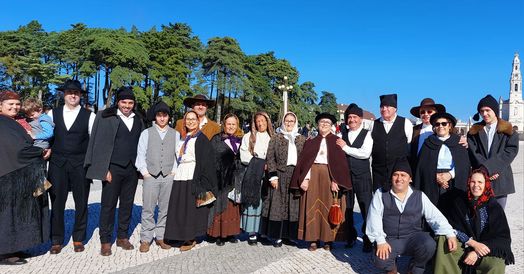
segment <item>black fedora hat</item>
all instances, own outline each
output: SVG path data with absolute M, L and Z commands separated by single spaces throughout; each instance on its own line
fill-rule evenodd
M 208 99 L 206 95 L 200 94 L 198 94 L 193 97 L 189 97 L 184 99 L 183 103 L 186 107 L 191 108 L 192 108 L 195 103 L 198 102 L 205 102 L 209 109 L 215 106 L 215 101 L 213 100 Z
M 446 107 L 441 104 L 436 104 L 432 98 L 425 98 L 421 101 L 420 105 L 415 107 L 411 108 L 410 113 L 415 117 L 420 118 L 420 108 L 425 106 L 430 107 L 434 107 L 438 113 L 442 112 L 446 112 Z
M 85 93 L 85 90 L 82 89 L 81 84 L 78 80 L 74 80 L 68 79 L 62 85 L 57 88 L 57 90 L 61 91 L 72 90 L 80 91 L 81 93 Z
M 336 124 L 336 120 L 337 121 L 334 115 L 324 112 L 319 114 L 315 117 L 315 121 L 318 125 L 319 120 L 323 119 L 327 119 L 331 120 L 332 124 Z
M 446 112 L 437 112 L 430 117 L 430 123 L 433 127 L 437 119 L 442 118 L 444 118 L 451 122 L 454 128 L 456 126 L 457 122 L 456 118 L 452 115 Z

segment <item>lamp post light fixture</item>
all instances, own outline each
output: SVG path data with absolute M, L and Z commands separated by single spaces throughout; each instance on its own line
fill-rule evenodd
M 292 90 L 293 88 L 293 86 L 292 85 L 288 85 L 288 77 L 286 76 L 284 76 L 284 83 L 278 86 L 278 89 L 282 91 L 283 93 L 283 114 L 285 115 L 288 111 L 288 107 L 287 103 L 288 99 L 288 92 Z

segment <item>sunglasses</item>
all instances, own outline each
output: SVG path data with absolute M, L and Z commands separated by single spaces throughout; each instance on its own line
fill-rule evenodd
M 425 114 L 431 114 L 435 112 L 432 110 L 422 110 L 418 113 L 420 113 L 420 115 Z
M 436 122 L 434 126 L 435 127 L 443 126 L 444 127 L 448 126 L 449 122 Z

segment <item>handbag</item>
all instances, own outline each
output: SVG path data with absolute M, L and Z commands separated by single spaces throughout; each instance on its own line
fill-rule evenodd
M 196 201 L 196 206 L 199 207 L 204 206 L 210 204 L 216 200 L 216 198 L 212 192 L 210 191 L 208 191 L 204 193 L 198 195 Z
M 44 180 L 43 184 L 37 187 L 33 192 L 33 197 L 35 197 L 35 198 L 40 196 L 50 188 L 51 188 L 52 184 L 46 179 L 47 180 Z
M 343 216 L 342 210 L 339 203 L 339 199 L 337 193 L 338 192 L 333 192 L 333 203 L 330 208 L 329 212 L 328 219 L 331 224 L 335 226 L 339 225 L 342 222 Z

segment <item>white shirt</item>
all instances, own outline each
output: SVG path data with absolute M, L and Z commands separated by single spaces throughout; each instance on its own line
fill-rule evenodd
M 418 143 L 417 156 L 419 152 L 420 153 L 421 148 L 424 143 L 424 142 L 429 136 L 433 134 L 433 126 L 432 128 L 431 124 L 423 124 L 421 129 L 420 132 Z
M 135 113 L 133 111 L 129 116 L 125 116 L 118 108 L 117 113 L 117 114 L 121 119 L 124 123 L 130 132 L 132 130 L 133 126 Z
M 207 123 L 208 122 L 207 117 L 203 116 L 205 117 L 201 120 L 203 121 L 200 121 L 199 125 L 199 129 L 202 129 Z
M 194 172 L 196 165 L 196 161 L 195 146 L 197 137 L 195 137 L 190 139 L 187 143 L 185 152 L 182 157 L 180 162 L 177 167 L 175 173 L 174 180 L 185 181 L 193 179 Z M 184 143 L 183 138 L 178 144 L 176 150 L 176 157 L 180 157 L 180 151 Z
M 413 130 L 413 126 L 409 119 L 405 118 L 404 130 L 407 140 L 407 144 L 411 143 Z M 398 116 L 396 114 L 392 121 L 386 121 L 381 117 L 378 121 L 382 122 L 386 133 L 389 133 L 394 123 Z M 374 123 L 372 123 L 371 126 L 371 130 L 373 130 Z
M 343 151 L 348 155 L 355 158 L 360 159 L 369 159 L 372 151 L 373 144 L 373 140 L 371 136 L 371 131 L 368 131 L 364 140 L 364 142 L 360 148 L 351 147 L 347 145 L 343 147 Z M 348 141 L 352 144 L 361 132 L 363 128 L 362 123 L 357 130 L 353 131 L 347 126 L 348 132 Z
M 82 106 L 78 105 L 74 108 L 73 109 L 69 109 L 65 104 L 63 107 L 63 117 L 66 128 L 69 131 L 77 117 L 80 111 L 81 107 Z M 96 115 L 95 114 L 91 112 L 90 115 L 88 123 L 88 132 L 89 136 L 91 134 L 92 126 L 93 126 Z M 49 115 L 54 124 L 53 115 L 53 110 L 50 110 L 48 114 Z
M 257 155 L 257 158 L 266 159 L 266 156 L 270 138 L 269 134 L 267 132 L 256 132 L 256 142 L 253 149 L 253 153 Z M 253 156 L 249 151 L 249 139 L 251 135 L 251 132 L 249 132 L 243 136 L 242 141 L 240 148 L 240 154 L 241 162 L 248 165 Z
M 328 164 L 328 160 L 327 155 L 328 154 L 326 138 L 322 138 L 319 149 L 319 151 L 318 151 L 314 161 L 315 164 Z M 309 179 L 310 179 L 311 173 L 311 167 L 304 179 L 304 180 Z
M 444 144 L 443 144 L 440 149 L 439 151 L 437 163 L 437 169 L 450 169 L 449 173 L 450 173 L 452 178 L 456 177 L 455 176 L 455 171 L 454 166 L 455 166 L 450 149 Z M 438 137 L 441 141 L 445 141 L 445 140 L 449 139 L 450 135 L 446 137 Z
M 142 130 L 139 140 L 137 150 L 137 155 L 135 165 L 138 171 L 144 176 L 148 174 L 146 159 L 148 144 L 149 135 L 148 133 L 149 129 Z M 159 134 L 162 141 L 165 137 L 169 128 L 167 125 L 164 129 L 160 129 L 156 123 L 153 123 L 153 125 Z M 173 164 L 172 173 L 176 172 L 177 163 L 176 159 L 178 159 L 175 152 L 174 166 Z M 175 138 L 176 142 L 179 142 L 180 138 L 178 131 L 175 131 Z M 175 148 L 176 150 L 176 145 Z
M 495 122 L 491 124 L 486 124 L 486 126 L 484 128 L 486 132 L 488 139 L 488 154 L 490 151 L 494 136 L 495 135 L 498 122 L 497 120 L 496 122 Z
M 366 234 L 371 242 L 375 241 L 379 244 L 385 243 L 387 236 L 383 229 L 383 216 L 384 206 L 382 200 L 382 189 L 379 189 L 374 193 L 367 217 Z M 422 214 L 437 236 L 438 235 L 446 235 L 446 238 L 455 237 L 454 230 L 442 213 L 434 206 L 424 193 L 422 193 Z M 402 201 L 392 190 L 388 191 L 395 197 L 395 203 L 398 209 L 402 214 L 409 198 L 413 192 L 410 186 L 406 195 Z

